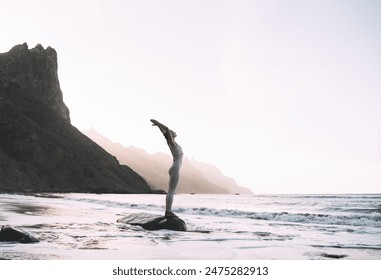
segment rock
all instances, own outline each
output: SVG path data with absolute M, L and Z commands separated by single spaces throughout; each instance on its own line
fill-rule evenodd
M 182 219 L 178 218 L 167 218 L 163 216 L 154 219 L 143 224 L 142 225 L 143 228 L 148 230 L 152 230 L 167 229 L 177 231 L 185 231 L 187 230 L 185 222 Z
M 164 216 L 157 215 L 146 213 L 135 213 L 124 217 L 117 220 L 117 222 L 124 223 L 132 225 L 137 225 L 147 230 L 156 230 L 165 229 L 177 231 L 187 231 L 186 223 L 181 219 L 177 217 L 172 218 L 168 218 Z
M 2 226 L 0 230 L 0 242 L 9 242 L 30 243 L 34 243 L 39 242 L 39 240 L 28 233 L 20 229 L 9 227 L 11 226 Z
M 28 50 L 27 43 L 13 47 L 8 53 L 0 53 L 0 192 L 81 192 L 104 193 L 152 193 L 151 189 L 143 178 L 129 167 L 124 165 L 120 165 L 117 159 L 87 137 L 71 124 L 69 110 L 63 101 L 63 94 L 60 87 L 57 71 L 58 67 L 56 50 L 49 47 L 45 49 L 40 45 Z

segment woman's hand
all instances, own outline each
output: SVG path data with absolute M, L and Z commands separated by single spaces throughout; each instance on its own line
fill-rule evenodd
M 152 126 L 157 126 L 159 123 L 157 120 L 153 119 L 149 120 L 153 123 Z

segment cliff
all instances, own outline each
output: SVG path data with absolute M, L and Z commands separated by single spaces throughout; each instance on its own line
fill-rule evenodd
M 134 147 L 123 147 L 121 144 L 115 143 L 103 136 L 93 128 L 83 132 L 87 136 L 97 143 L 111 154 L 116 156 L 120 163 L 129 165 L 132 169 L 141 174 L 151 187 L 157 190 L 162 190 L 167 191 L 169 177 L 168 170 L 172 163 L 172 159 L 168 154 L 158 153 L 152 155 L 148 154 L 145 150 Z M 181 171 L 180 181 L 176 193 L 212 193 L 219 194 L 228 193 L 253 194 L 250 190 L 246 188 L 238 186 L 235 180 L 222 174 L 218 168 L 213 165 L 194 161 L 184 157 Z
M 148 193 L 152 191 L 143 178 L 127 166 L 120 165 L 117 159 L 80 132 L 70 122 L 69 110 L 63 101 L 63 96 L 60 86 L 57 73 L 57 52 L 51 47 L 44 49 L 40 44 L 30 50 L 26 43 L 13 47 L 9 52 L 0 54 L 0 192 L 15 192 L 19 191 L 42 192 L 86 192 L 109 193 Z

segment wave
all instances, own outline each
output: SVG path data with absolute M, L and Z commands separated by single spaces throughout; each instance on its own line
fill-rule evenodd
M 363 208 L 352 208 L 343 210 L 341 211 L 345 212 L 352 212 L 367 213 L 371 214 L 372 213 L 380 213 L 381 215 L 381 208 L 367 208 L 369 209 Z
M 327 207 L 320 209 L 324 212 L 340 212 L 345 213 L 364 214 L 380 213 L 381 215 L 381 206 L 379 205 L 378 205 L 374 208 L 345 208 L 345 206 L 337 207 Z
M 375 213 L 368 215 L 331 215 L 327 214 L 305 213 L 274 212 L 253 212 L 230 209 L 216 209 L 201 207 L 203 208 L 194 208 L 190 209 L 184 208 L 177 209 L 180 213 L 182 212 L 187 214 L 202 215 L 237 218 L 246 218 L 256 220 L 277 221 L 295 223 L 322 224 L 329 225 L 339 225 L 360 226 L 381 228 L 381 213 Z
M 114 208 L 135 209 L 142 209 L 158 210 L 163 208 L 163 206 L 161 206 L 154 204 L 143 204 L 136 202 L 138 203 L 121 202 L 109 200 L 103 200 L 88 198 L 67 198 L 65 199 L 69 200 L 88 203 L 95 205 L 102 205 L 106 207 Z
M 332 207 L 326 208 L 321 212 L 310 213 L 308 212 L 304 213 L 276 212 L 259 212 L 234 209 L 218 209 L 211 207 L 175 207 L 174 212 L 181 213 L 188 215 L 201 216 L 208 216 L 234 218 L 241 218 L 257 220 L 261 220 L 279 222 L 315 224 L 330 225 L 339 225 L 381 228 L 381 212 L 378 207 L 375 209 L 345 209 Z M 163 205 L 149 203 L 145 204 L 137 202 L 136 203 L 120 202 L 109 200 L 102 200 L 96 199 L 83 198 L 79 199 L 73 199 L 73 200 L 112 207 L 126 209 L 132 209 L 153 212 L 159 212 L 163 211 Z M 325 212 L 330 209 L 329 213 Z

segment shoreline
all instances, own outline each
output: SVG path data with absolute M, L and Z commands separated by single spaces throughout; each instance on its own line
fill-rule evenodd
M 372 227 L 367 221 L 362 226 L 350 225 L 326 224 L 323 216 L 320 224 L 288 220 L 284 210 L 299 202 L 296 209 L 303 208 L 311 213 L 315 209 L 305 203 L 314 199 L 294 197 L 294 202 L 288 197 L 245 196 L 225 195 L 218 196 L 210 195 L 177 195 L 175 211 L 187 223 L 188 232 L 176 232 L 168 230 L 149 231 L 136 226 L 117 223 L 117 219 L 132 213 L 143 213 L 162 214 L 164 210 L 164 196 L 140 194 L 119 195 L 109 194 L 104 195 L 76 193 L 49 196 L 29 193 L 28 195 L 0 195 L 1 226 L 7 224 L 24 230 L 42 241 L 34 244 L 0 243 L 0 259 L 97 259 L 101 260 L 134 259 L 146 260 L 175 259 L 271 259 L 284 260 L 297 259 L 301 260 L 334 259 L 338 260 L 361 259 L 381 259 L 381 249 L 379 245 L 381 229 L 381 223 L 376 219 Z M 271 209 L 280 214 L 283 220 L 274 220 L 273 213 L 268 215 L 269 219 L 261 219 L 242 216 L 239 211 L 254 211 L 260 213 Z M 229 207 L 236 210 L 220 212 Z M 380 200 L 371 200 L 377 206 Z

